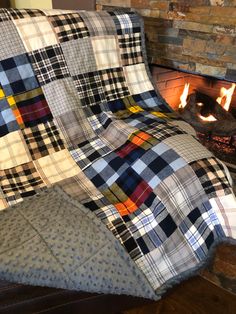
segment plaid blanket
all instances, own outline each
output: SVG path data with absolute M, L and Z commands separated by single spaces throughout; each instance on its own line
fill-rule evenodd
M 157 294 L 168 284 L 200 267 L 206 260 L 211 249 L 222 240 L 236 238 L 236 200 L 232 190 L 230 177 L 226 167 L 199 143 L 192 128 L 176 116 L 154 88 L 147 68 L 142 20 L 133 12 L 97 12 L 50 10 L 25 10 L 1 9 L 0 14 L 0 157 L 0 209 L 6 209 L 55 185 L 59 186 L 71 197 L 93 212 L 118 240 Z

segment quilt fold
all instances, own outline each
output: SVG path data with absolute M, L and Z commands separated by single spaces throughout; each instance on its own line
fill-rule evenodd
M 193 129 L 176 115 L 154 87 L 147 63 L 143 23 L 141 17 L 134 12 L 112 11 L 93 12 L 57 10 L 0 9 L 0 210 L 0 278 L 11 281 L 95 292 L 125 294 L 158 299 L 168 287 L 193 274 L 207 262 L 216 244 L 226 241 L 234 243 L 236 236 L 236 199 L 232 189 L 232 181 L 225 165 L 200 144 Z

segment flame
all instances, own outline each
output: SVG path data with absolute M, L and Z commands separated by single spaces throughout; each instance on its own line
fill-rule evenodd
M 231 86 L 229 89 L 222 87 L 220 91 L 220 98 L 219 96 L 216 100 L 219 104 L 223 106 L 223 108 L 227 111 L 229 110 L 232 97 L 233 93 L 234 93 L 235 87 L 236 86 L 233 82 Z M 223 105 L 224 100 L 225 102 Z
M 182 95 L 181 94 L 180 99 L 181 103 L 179 104 L 179 108 L 184 108 L 187 104 L 187 98 L 188 96 L 190 83 L 185 83 L 184 89 Z
M 220 98 L 219 96 L 216 100 L 227 112 L 229 109 L 232 98 L 236 85 L 235 83 L 232 83 L 231 87 L 227 89 L 223 87 L 220 90 Z M 189 91 L 190 83 L 185 83 L 184 89 L 183 92 L 180 97 L 180 101 L 179 108 L 184 108 L 187 104 L 187 99 Z M 212 115 L 205 117 L 201 115 L 198 116 L 204 121 L 216 121 L 217 119 Z M 203 104 L 202 103 L 198 103 L 198 106 L 203 106 Z

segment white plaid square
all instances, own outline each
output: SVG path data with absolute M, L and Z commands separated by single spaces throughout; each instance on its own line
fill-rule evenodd
M 129 90 L 132 95 L 139 94 L 148 91 L 152 90 L 153 88 L 152 84 L 147 74 L 145 66 L 143 63 L 132 65 L 131 65 L 123 67 L 127 83 Z
M 1 150 L 0 157 L 0 170 L 8 169 L 16 166 L 22 164 L 29 162 L 31 159 L 30 153 L 27 147 L 27 145 L 25 141 L 21 132 L 22 131 L 16 131 L 8 134 L 2 137 L 0 137 L 0 146 Z
M 92 37 L 91 40 L 97 66 L 97 69 L 100 70 L 108 68 L 116 68 L 121 66 L 121 61 L 118 52 L 119 52 L 119 48 L 118 43 L 115 36 L 98 36 L 96 37 Z
M 29 52 L 35 50 L 40 49 L 47 46 L 54 45 L 58 43 L 57 38 L 50 23 L 47 18 L 48 17 L 42 16 L 38 16 L 40 17 L 30 17 L 22 19 L 18 19 L 14 20 L 15 26 L 16 24 L 17 29 L 26 49 Z
M 34 164 L 41 176 L 46 184 L 53 184 L 55 183 L 74 176 L 78 175 L 81 170 L 80 169 L 71 156 L 68 150 L 64 148 L 64 150 L 59 151 L 41 158 L 35 161 L 34 160 Z

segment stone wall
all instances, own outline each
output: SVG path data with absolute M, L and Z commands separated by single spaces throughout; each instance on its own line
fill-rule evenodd
M 113 6 L 131 8 L 138 11 L 144 17 L 147 40 L 147 46 L 149 61 L 151 63 L 200 74 L 213 76 L 225 79 L 231 81 L 236 81 L 236 0 L 193 0 L 195 1 L 181 0 L 170 1 L 164 0 L 157 1 L 147 0 L 97 0 L 97 9 L 105 9 Z

